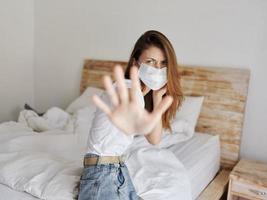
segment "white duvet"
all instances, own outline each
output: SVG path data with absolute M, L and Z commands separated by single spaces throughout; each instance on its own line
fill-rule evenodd
M 67 121 L 72 123 L 72 128 L 68 130 L 50 129 L 47 131 L 38 133 L 33 131 L 32 127 L 28 127 L 26 123 L 7 122 L 0 124 L 0 183 L 19 191 L 24 191 L 33 195 L 41 199 L 54 200 L 69 200 L 77 198 L 79 181 L 82 170 L 82 162 L 86 149 L 86 137 L 88 134 L 92 117 L 92 113 L 87 107 L 80 110 Z M 172 145 L 181 138 L 178 134 L 165 136 L 160 146 L 153 146 L 148 144 L 144 138 L 140 136 L 135 138 L 133 145 L 129 148 L 126 154 L 126 163 L 129 169 L 133 182 L 138 194 L 145 200 L 149 200 L 166 199 L 171 200 L 182 199 L 184 200 L 191 199 L 190 182 L 183 164 L 176 158 L 172 152 L 163 148 Z
M 140 136 L 136 137 L 133 143 L 126 153 L 126 164 L 128 168 L 136 190 L 139 196 L 140 196 L 145 200 L 192 200 L 190 182 L 188 174 L 184 166 L 176 157 L 170 150 L 165 149 L 163 148 L 172 145 L 174 140 L 178 141 L 179 135 L 167 135 L 163 139 L 162 143 L 158 146 L 149 145 L 147 141 L 144 137 Z

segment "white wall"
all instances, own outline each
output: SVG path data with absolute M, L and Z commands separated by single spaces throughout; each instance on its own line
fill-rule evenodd
M 0 0 L 0 122 L 11 120 L 16 120 L 19 112 L 26 101 L 32 105 L 34 102 L 33 85 L 33 46 L 34 39 L 33 36 L 34 32 L 33 27 L 33 0 Z
M 69 1 L 65 0 L 48 0 L 44 1 L 35 0 L 35 94 L 37 109 L 44 110 L 54 105 L 65 107 L 78 95 L 82 64 L 85 58 L 113 59 L 118 60 L 127 60 L 134 43 L 141 33 L 149 29 L 156 29 L 166 34 L 174 45 L 180 64 L 189 64 L 249 68 L 251 72 L 251 78 L 241 150 L 241 157 L 258 159 L 267 161 L 267 114 L 267 96 L 266 89 L 267 81 L 265 77 L 267 73 L 267 2 L 263 0 L 223 0 L 219 1 L 207 0 L 197 1 L 175 0 L 170 1 L 156 0 L 137 1 L 123 0 L 115 0 L 111 1 L 97 0 L 86 1 L 82 0 Z

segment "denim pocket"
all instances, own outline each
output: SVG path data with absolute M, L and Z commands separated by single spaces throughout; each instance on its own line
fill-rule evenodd
M 81 180 L 98 180 L 100 179 L 102 175 L 102 171 L 97 169 L 96 167 L 86 167 L 88 168 L 84 168 L 83 173 L 81 177 Z

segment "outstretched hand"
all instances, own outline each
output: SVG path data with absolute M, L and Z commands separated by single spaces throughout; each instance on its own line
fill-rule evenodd
M 121 66 L 115 66 L 114 71 L 114 76 L 117 82 L 117 90 L 113 87 L 112 82 L 110 76 L 104 76 L 103 81 L 106 91 L 113 105 L 112 109 L 105 102 L 96 95 L 93 96 L 93 101 L 99 109 L 106 113 L 109 118 L 114 125 L 125 133 L 128 134 L 136 134 L 145 135 L 152 131 L 153 129 L 161 119 L 162 114 L 168 109 L 171 104 L 173 100 L 171 96 L 167 96 L 162 99 L 154 109 L 151 113 L 141 106 L 138 100 L 137 93 L 140 88 L 140 82 L 138 76 L 138 67 L 131 67 L 130 76 L 132 83 L 129 93 L 124 80 L 123 70 Z

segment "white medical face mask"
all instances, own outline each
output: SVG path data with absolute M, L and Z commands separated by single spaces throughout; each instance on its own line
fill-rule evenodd
M 147 87 L 153 90 L 157 90 L 163 87 L 167 82 L 167 67 L 166 67 L 159 69 L 148 65 L 143 63 L 141 63 L 139 69 L 139 77 Z

